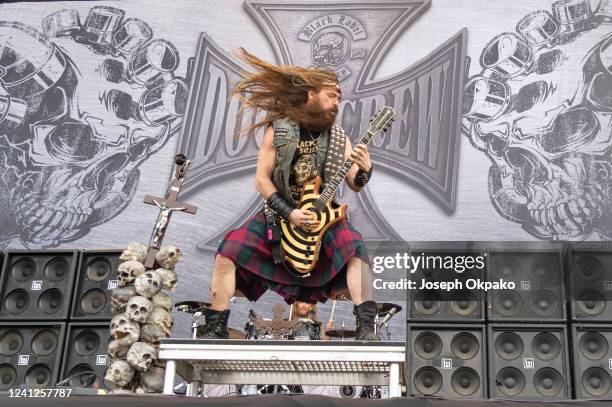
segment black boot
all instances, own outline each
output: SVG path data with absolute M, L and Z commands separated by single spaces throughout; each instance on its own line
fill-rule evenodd
M 230 313 L 230 310 L 216 311 L 208 308 L 203 310 L 203 315 L 205 318 L 205 324 L 197 328 L 197 337 L 201 339 L 228 339 L 229 333 L 227 329 L 227 325 Z
M 367 341 L 379 341 L 380 337 L 375 332 L 375 320 L 378 310 L 376 302 L 372 301 L 365 301 L 358 305 L 354 306 L 354 313 L 356 316 L 356 340 Z

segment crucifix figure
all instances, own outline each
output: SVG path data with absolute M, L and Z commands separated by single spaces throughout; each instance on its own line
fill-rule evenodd
M 184 203 L 178 202 L 178 195 L 187 170 L 191 164 L 191 160 L 187 160 L 183 154 L 178 154 L 175 158 L 176 170 L 165 198 L 155 197 L 147 194 L 144 199 L 144 203 L 156 205 L 160 210 L 151 237 L 149 244 L 149 248 L 145 262 L 145 268 L 154 268 L 155 257 L 161 246 L 170 217 L 173 211 L 195 214 L 197 210 L 196 206 Z

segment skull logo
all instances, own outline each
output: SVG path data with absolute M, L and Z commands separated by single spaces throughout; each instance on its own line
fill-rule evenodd
M 545 10 L 531 13 L 518 23 L 516 33 L 501 33 L 486 45 L 481 56 L 482 72 L 469 80 L 465 86 L 463 128 L 473 145 L 488 156 L 492 163 L 488 176 L 489 191 L 496 210 L 507 219 L 521 224 L 526 231 L 541 239 L 584 239 L 594 233 L 606 239 L 612 239 L 612 40 L 609 26 L 593 17 L 588 0 L 570 0 L 553 3 L 554 16 Z M 568 23 L 569 14 L 558 10 L 573 4 L 581 6 L 573 10 L 583 12 Z
M 312 50 L 312 60 L 317 65 L 338 66 L 345 62 L 347 58 L 350 46 L 348 37 L 341 32 L 336 31 L 322 33 L 313 41 Z
M 125 209 L 134 195 L 139 177 L 138 167 L 153 154 L 160 150 L 179 129 L 186 101 L 187 87 L 185 80 L 174 76 L 179 61 L 177 51 L 169 42 L 150 41 L 152 30 L 141 20 L 124 18 L 123 10 L 102 6 L 92 7 L 85 23 L 81 25 L 77 10 L 64 9 L 50 15 L 43 21 L 44 34 L 33 27 L 16 22 L 0 21 L 0 164 L 0 203 L 5 210 L 0 215 L 0 242 L 18 239 L 27 247 L 51 247 L 83 237 L 93 227 L 108 221 Z M 131 86 L 117 86 L 117 65 L 129 65 Z M 81 60 L 71 59 L 85 51 L 89 56 Z M 135 73 L 144 71 L 149 75 L 145 78 Z M 160 59 L 166 64 L 157 66 Z
M 144 297 L 140 296 L 134 296 L 128 301 L 125 313 L 131 320 L 136 322 L 143 323 L 147 320 L 151 313 L 153 305 L 151 301 Z

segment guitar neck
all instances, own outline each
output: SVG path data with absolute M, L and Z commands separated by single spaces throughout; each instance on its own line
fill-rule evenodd
M 352 159 L 347 159 L 326 185 L 320 196 L 315 203 L 315 207 L 320 210 L 320 209 L 324 208 L 333 197 L 337 189 L 345 178 L 353 163 Z M 369 145 L 375 134 L 367 130 L 357 143 L 358 144 L 362 144 Z

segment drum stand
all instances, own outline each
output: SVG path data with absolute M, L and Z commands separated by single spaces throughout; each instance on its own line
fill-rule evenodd
M 189 384 L 181 383 L 174 388 L 175 392 L 180 389 L 184 386 L 186 386 L 186 390 L 185 395 L 193 397 L 198 397 L 200 394 L 200 389 L 201 385 L 200 381 L 194 380 Z M 200 317 L 202 316 L 202 312 L 199 311 L 192 314 L 191 339 L 197 339 L 197 331 L 200 325 Z M 207 395 L 203 395 L 203 397 L 208 397 Z

